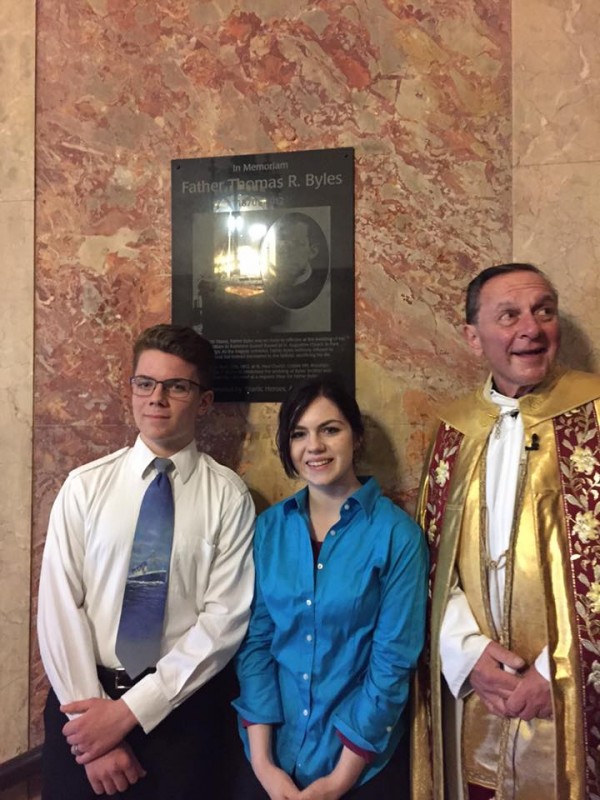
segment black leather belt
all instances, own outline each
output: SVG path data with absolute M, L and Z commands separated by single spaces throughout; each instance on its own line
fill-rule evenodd
M 108 668 L 97 664 L 97 672 L 100 682 L 107 693 L 112 698 L 119 697 L 149 674 L 155 673 L 156 668 L 149 668 L 133 679 L 128 674 L 123 668 Z

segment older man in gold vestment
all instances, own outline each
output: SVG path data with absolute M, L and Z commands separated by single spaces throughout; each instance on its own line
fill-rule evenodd
M 531 264 L 507 264 L 485 270 L 468 285 L 465 335 L 470 348 L 489 365 L 491 374 L 483 387 L 444 410 L 428 455 L 419 502 L 419 520 L 429 538 L 432 552 L 429 649 L 418 675 L 413 771 L 413 800 L 600 800 L 600 377 L 555 366 L 560 340 L 557 293 L 545 275 Z

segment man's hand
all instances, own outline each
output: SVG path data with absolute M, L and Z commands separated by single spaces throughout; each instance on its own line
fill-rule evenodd
M 492 641 L 488 645 L 471 671 L 469 678 L 471 686 L 491 713 L 501 717 L 513 716 L 506 710 L 506 701 L 512 694 L 522 680 L 521 676 L 512 673 L 525 667 L 525 662 L 521 657 L 497 643 Z M 511 671 L 505 671 L 504 666 L 509 667 Z
M 79 753 L 76 758 L 77 763 L 86 765 L 114 748 L 137 725 L 137 719 L 122 699 L 117 700 L 90 698 L 60 706 L 62 713 L 80 715 L 67 723 L 63 728 L 63 734 L 71 746 L 76 746 Z
M 524 672 L 517 686 L 510 696 L 506 699 L 505 704 L 507 715 L 528 721 L 534 718 L 549 719 L 553 714 L 551 687 L 549 682 L 538 672 L 533 664 Z
M 87 777 L 96 795 L 105 794 L 112 795 L 126 790 L 130 785 L 134 784 L 141 778 L 145 777 L 146 773 L 128 744 L 122 741 L 121 744 L 85 766 Z
M 301 796 L 300 791 L 287 773 L 271 763 L 265 763 L 258 767 L 254 767 L 255 774 L 271 800 L 298 800 Z

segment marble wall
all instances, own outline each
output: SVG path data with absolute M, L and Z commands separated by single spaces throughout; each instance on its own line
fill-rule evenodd
M 600 367 L 600 319 L 597 310 L 600 281 L 598 267 L 600 244 L 600 54 L 598 47 L 598 33 L 600 29 L 600 6 L 592 0 L 573 3 L 562 0 L 529 0 L 513 4 L 513 234 L 515 259 L 532 261 L 546 270 L 560 290 L 565 327 L 563 358 L 571 365 L 595 371 Z
M 34 115 L 35 41 L 35 2 L 31 0 L 4 0 L 0 5 L 0 62 L 2 69 L 0 88 L 0 235 L 3 256 L 0 262 L 0 283 L 2 287 L 2 301 L 0 305 L 0 401 L 4 412 L 0 433 L 0 468 L 4 476 L 0 507 L 0 675 L 0 763 L 28 749 L 28 709 L 29 687 L 27 665 L 29 656 L 31 503 L 33 372 Z
M 457 335 L 464 285 L 481 267 L 511 256 L 510 6 L 493 0 L 417 0 L 410 4 L 389 0 L 299 0 L 282 15 L 282 3 L 191 0 L 165 0 L 160 4 L 105 0 L 38 0 L 36 369 L 33 539 L 35 584 L 50 505 L 68 469 L 132 440 L 126 387 L 132 338 L 144 326 L 170 318 L 169 168 L 171 158 L 353 146 L 356 156 L 357 392 L 370 424 L 364 468 L 375 471 L 389 493 L 411 506 L 433 405 L 476 379 L 478 368 L 465 362 L 466 349 Z M 218 406 L 200 436 L 201 444 L 241 473 L 263 505 L 290 492 L 273 452 L 275 405 Z M 32 674 L 32 743 L 40 741 L 41 666 L 34 652 Z M 455 365 L 466 363 L 459 377 Z
M 511 257 L 543 265 L 560 288 L 567 325 L 565 356 L 571 364 L 598 369 L 599 324 L 595 311 L 600 207 L 596 188 L 599 157 L 596 34 L 600 14 L 592 0 L 529 0 L 513 5 L 511 35 L 508 2 L 344 2 L 300 3 L 284 18 L 276 3 L 165 2 L 158 8 L 100 0 L 77 4 L 38 2 L 38 58 L 36 215 L 37 221 L 35 452 L 32 514 L 31 469 L 33 324 L 35 3 L 4 0 L 0 6 L 0 54 L 4 79 L 0 88 L 0 136 L 4 156 L 0 171 L 0 227 L 4 249 L 0 327 L 0 387 L 7 412 L 0 439 L 0 458 L 12 480 L 0 510 L 0 636 L 11 644 L 0 653 L 0 762 L 41 740 L 40 709 L 45 683 L 34 644 L 30 687 L 24 667 L 29 653 L 30 517 L 33 521 L 33 592 L 50 504 L 68 468 L 123 444 L 132 434 L 124 380 L 129 371 L 129 346 L 138 329 L 170 315 L 169 166 L 170 158 L 344 146 L 356 148 L 357 362 L 359 399 L 368 417 L 370 443 L 364 458 L 394 496 L 411 506 L 428 426 L 435 404 L 474 382 L 479 370 L 467 359 L 458 334 L 463 283 L 482 266 Z M 199 441 L 242 473 L 263 505 L 290 491 L 273 454 L 274 405 L 233 406 L 217 407 Z M 28 743 L 28 694 L 32 699 L 30 737 Z
M 0 636 L 12 643 L 0 655 L 0 761 L 27 749 L 29 618 L 30 516 L 33 524 L 33 593 L 50 504 L 68 469 L 123 444 L 133 436 L 125 386 L 131 342 L 139 328 L 170 317 L 169 162 L 172 158 L 345 146 L 356 149 L 357 396 L 367 415 L 370 442 L 364 460 L 394 496 L 411 506 L 429 423 L 435 404 L 471 385 L 479 376 L 458 336 L 464 282 L 482 266 L 512 257 L 546 267 L 560 290 L 567 318 L 566 357 L 580 366 L 598 368 L 595 258 L 600 208 L 596 190 L 599 156 L 598 57 L 595 41 L 600 12 L 592 0 L 524 0 L 511 8 L 508 0 L 422 0 L 408 4 L 392 0 L 299 2 L 284 16 L 274 0 L 249 3 L 167 0 L 159 5 L 93 0 L 76 4 L 38 0 L 35 345 L 32 340 L 34 186 L 33 177 L 35 7 L 33 0 L 4 0 L 0 6 L 0 55 L 4 78 L 0 92 L 0 140 L 3 146 L 0 187 L 3 301 L 0 316 L 0 385 L 8 414 L 0 439 L 0 457 L 14 479 L 0 510 Z M 290 490 L 275 459 L 272 441 L 276 406 L 218 406 L 199 441 L 244 476 L 261 504 L 277 499 Z M 32 645 L 30 747 L 41 741 L 40 709 L 46 680 Z M 33 514 L 31 501 L 32 357 L 36 356 Z

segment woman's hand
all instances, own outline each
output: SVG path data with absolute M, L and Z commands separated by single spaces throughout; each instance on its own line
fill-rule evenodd
M 271 800 L 299 800 L 303 795 L 286 772 L 271 763 L 265 763 L 259 768 L 255 768 L 255 774 Z
M 346 790 L 340 787 L 339 783 L 332 777 L 333 773 L 321 778 L 317 779 L 302 791 L 299 795 L 300 800 L 337 800 L 342 797 Z
M 252 767 L 257 778 L 269 796 L 270 800 L 297 800 L 300 796 L 300 791 L 288 774 L 273 763 L 271 752 L 271 726 L 264 724 L 252 724 L 247 729 L 249 741 Z
M 300 800 L 338 800 L 355 785 L 366 764 L 365 760 L 360 756 L 344 746 L 337 764 L 332 772 L 325 776 L 314 781 L 299 794 Z

